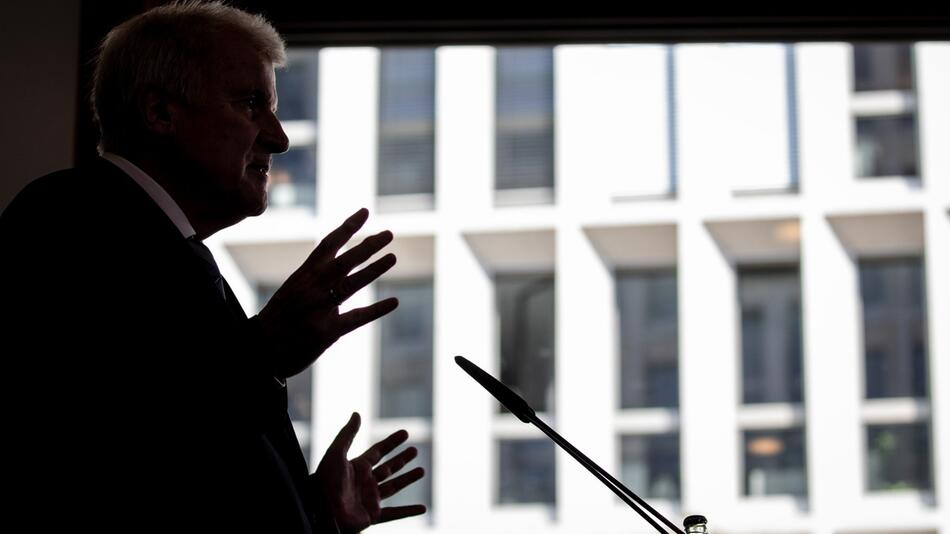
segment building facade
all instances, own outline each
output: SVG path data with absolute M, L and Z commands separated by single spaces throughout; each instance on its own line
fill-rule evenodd
M 293 148 L 275 159 L 268 212 L 209 239 L 223 272 L 250 314 L 258 309 L 328 231 L 361 206 L 373 213 L 361 236 L 391 228 L 399 263 L 384 279 L 350 299 L 354 307 L 394 294 L 402 304 L 392 315 L 343 338 L 308 371 L 290 381 L 291 414 L 312 467 L 354 410 L 365 419 L 354 452 L 400 428 L 407 428 L 429 474 L 399 501 L 425 501 L 428 515 L 374 528 L 381 532 L 649 532 L 651 528 L 536 429 L 518 422 L 454 365 L 453 356 L 462 354 L 519 391 L 557 431 L 678 524 L 688 514 L 703 513 L 714 533 L 948 533 L 950 486 L 950 395 L 939 386 L 950 381 L 950 174 L 950 43 L 879 44 L 810 43 L 800 44 L 576 45 L 524 48 L 469 46 L 406 49 L 344 48 L 291 51 L 290 67 L 278 74 L 281 119 Z

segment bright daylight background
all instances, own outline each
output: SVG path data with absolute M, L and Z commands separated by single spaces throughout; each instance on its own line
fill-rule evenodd
M 451 357 L 460 353 L 516 388 L 559 432 L 677 523 L 693 512 L 707 515 L 712 533 L 950 533 L 950 418 L 950 330 L 950 43 L 877 44 L 814 43 L 808 44 L 576 45 L 547 47 L 333 48 L 292 50 L 290 66 L 279 74 L 280 115 L 293 147 L 275 160 L 268 212 L 208 240 L 227 278 L 250 313 L 257 310 L 325 233 L 362 205 L 373 212 L 365 234 L 393 229 L 399 264 L 386 278 L 351 300 L 354 306 L 393 294 L 403 303 L 393 315 L 338 342 L 311 370 L 291 380 L 291 414 L 312 465 L 353 410 L 365 416 L 355 451 L 401 427 L 409 430 L 429 475 L 398 500 L 430 504 L 426 517 L 373 528 L 373 532 L 476 533 L 647 533 L 651 528 L 533 427 L 520 424 L 456 367 Z

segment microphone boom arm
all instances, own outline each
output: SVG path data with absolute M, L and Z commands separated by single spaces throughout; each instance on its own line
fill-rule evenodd
M 455 360 L 457 364 L 523 422 L 533 424 L 596 477 L 661 534 L 668 534 L 656 521 L 647 514 L 644 508 L 677 534 L 684 534 L 683 531 L 644 501 L 631 490 L 577 449 L 540 419 L 526 401 L 502 383 L 462 356 L 456 356 Z

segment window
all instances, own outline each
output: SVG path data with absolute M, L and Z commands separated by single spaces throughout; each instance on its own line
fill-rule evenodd
M 746 495 L 756 496 L 784 494 L 793 495 L 806 495 L 804 432 L 800 429 L 786 430 L 744 431 L 744 489 Z
M 617 297 L 620 317 L 621 361 L 620 408 L 678 407 L 678 331 L 676 275 L 674 270 L 654 271 L 619 273 L 617 277 Z
M 674 500 L 680 498 L 680 450 L 678 434 L 660 434 L 656 435 L 621 436 L 621 480 L 637 494 L 649 498 Z
M 432 194 L 434 190 L 435 96 L 435 50 L 430 48 L 383 48 L 380 53 L 378 195 Z
M 932 487 L 931 476 L 929 434 L 927 425 L 922 423 L 909 424 L 869 425 L 867 429 L 867 475 L 868 489 L 872 491 L 903 489 L 928 489 Z
M 907 259 L 861 260 L 859 267 L 864 329 L 865 363 L 865 396 L 869 399 L 901 397 L 927 397 L 926 319 L 922 268 L 920 258 Z
M 916 119 L 913 115 L 894 115 L 887 116 L 857 117 L 856 122 L 857 148 L 857 169 L 859 176 L 914 176 L 918 174 L 917 162 Z
M 431 279 L 419 281 L 382 281 L 377 283 L 378 299 L 397 297 L 400 303 L 399 308 L 380 320 L 379 371 L 379 382 L 378 413 L 380 418 L 405 417 L 432 417 L 433 302 L 433 285 Z
M 273 155 L 272 169 L 269 174 L 270 182 L 268 200 L 270 205 L 276 207 L 286 207 L 290 206 L 313 207 L 316 203 L 316 148 L 312 146 L 292 146 L 286 153 Z
M 549 47 L 503 47 L 496 50 L 496 189 L 554 188 L 554 80 L 553 76 L 554 60 L 553 49 Z
M 857 92 L 891 90 L 914 90 L 913 80 L 912 49 L 911 44 L 853 44 L 854 64 L 854 89 Z
M 554 410 L 554 359 L 555 355 L 554 340 L 554 277 L 550 275 L 498 275 L 496 279 L 496 299 L 499 323 L 500 345 L 500 373 L 501 381 L 518 393 L 537 411 L 542 412 Z
M 744 495 L 753 497 L 773 495 L 803 496 L 807 493 L 804 433 L 803 389 L 800 289 L 798 266 L 769 266 L 765 267 L 740 267 L 736 273 L 741 320 L 741 387 L 740 426 L 743 438 L 744 480 Z M 758 421 L 755 427 L 747 428 L 750 414 Z
M 319 63 L 316 51 L 292 50 L 288 52 L 287 65 L 275 72 L 278 100 L 277 115 L 289 139 L 290 149 L 286 153 L 273 155 L 268 198 L 269 205 L 276 208 L 301 207 L 312 211 L 316 208 L 318 92 L 318 79 Z
M 796 267 L 777 268 L 745 268 L 739 270 L 738 282 L 741 311 L 742 373 L 742 396 L 744 404 L 767 403 L 801 403 L 803 397 L 800 292 L 799 274 Z
M 498 444 L 499 473 L 498 482 L 498 503 L 503 504 L 526 503 L 537 503 L 554 504 L 556 492 L 555 487 L 555 444 L 545 439 L 527 439 L 523 440 L 501 440 Z
M 854 94 L 852 98 L 852 108 L 855 114 L 855 168 L 858 177 L 904 176 L 909 177 L 919 175 L 915 87 L 913 72 L 913 49 L 911 44 L 902 43 L 898 44 L 853 44 L 853 66 Z
M 926 337 L 926 315 L 922 261 L 918 258 L 861 259 L 858 263 L 864 328 L 865 406 L 863 419 L 866 426 L 867 466 L 867 487 L 869 491 L 904 489 L 932 489 L 929 425 L 926 414 L 929 407 Z M 920 409 L 889 411 L 911 400 Z

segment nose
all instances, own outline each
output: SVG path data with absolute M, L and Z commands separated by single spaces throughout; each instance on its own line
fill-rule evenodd
M 283 153 L 289 150 L 289 140 L 274 112 L 268 112 L 258 136 L 258 143 L 269 153 Z

